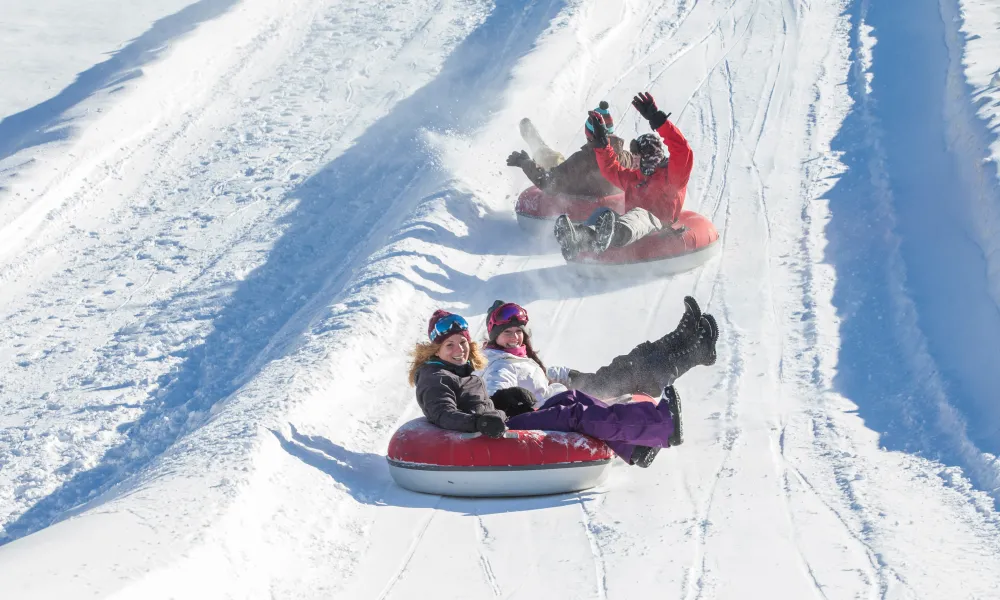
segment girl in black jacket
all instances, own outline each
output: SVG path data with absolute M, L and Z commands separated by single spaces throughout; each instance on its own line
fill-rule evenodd
M 417 401 L 429 421 L 445 429 L 466 432 L 479 432 L 492 437 L 500 437 L 505 429 L 506 415 L 495 408 L 487 394 L 485 384 L 480 377 L 472 376 L 473 372 L 485 368 L 487 362 L 475 341 L 471 341 L 467 321 L 463 317 L 438 309 L 432 316 L 428 328 L 429 343 L 418 344 L 414 351 L 409 376 L 410 385 L 415 385 Z

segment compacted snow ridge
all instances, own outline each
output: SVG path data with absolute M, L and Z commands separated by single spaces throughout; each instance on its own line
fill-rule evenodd
M 4 598 L 595 598 L 980 599 L 1000 597 L 1000 414 L 993 391 L 1000 388 L 1000 262 L 998 258 L 997 9 L 979 0 L 913 0 L 903 9 L 868 0 L 391 0 L 178 0 L 166 3 L 99 0 L 77 8 L 59 0 L 15 1 L 0 27 L 0 119 L 0 574 Z M 408 355 L 435 307 L 465 314 L 481 340 L 484 312 L 496 298 L 522 303 L 531 314 L 534 343 L 548 363 L 589 370 L 675 327 L 689 293 L 720 322 L 719 362 L 681 378 L 686 440 L 643 471 L 615 461 L 608 482 L 595 490 L 547 497 L 477 500 L 411 494 L 392 483 L 383 454 L 394 429 L 420 414 L 407 381 Z M 503 159 L 523 145 L 516 123 L 530 116 L 550 145 L 567 155 L 582 146 L 585 112 L 607 99 L 622 138 L 648 131 L 629 101 L 642 90 L 650 90 L 694 146 L 695 164 L 686 207 L 709 216 L 721 231 L 722 254 L 697 270 L 667 278 L 589 277 L 566 266 L 553 239 L 520 231 L 511 207 L 528 180 Z

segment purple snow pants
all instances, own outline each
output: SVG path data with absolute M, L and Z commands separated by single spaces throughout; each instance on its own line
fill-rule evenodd
M 616 454 L 629 463 L 635 446 L 668 447 L 668 437 L 673 433 L 674 427 L 666 401 L 661 401 L 657 404 L 642 402 L 608 405 L 593 397 L 577 390 L 569 390 L 551 397 L 538 410 L 514 416 L 507 420 L 507 426 L 513 430 L 530 430 L 534 429 L 581 433 L 605 441 Z

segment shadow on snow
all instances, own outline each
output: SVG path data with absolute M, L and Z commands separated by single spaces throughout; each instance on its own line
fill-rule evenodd
M 955 157 L 947 148 L 944 118 L 945 80 L 949 60 L 938 0 L 913 0 L 903 12 L 891 4 L 875 3 L 863 18 L 860 7 L 852 8 L 854 66 L 849 83 L 854 105 L 832 145 L 848 168 L 829 194 L 831 219 L 827 226 L 826 260 L 835 266 L 837 279 L 833 300 L 841 321 L 841 343 L 835 387 L 859 406 L 859 413 L 869 427 L 881 434 L 881 444 L 887 449 L 914 453 L 964 468 L 976 485 L 997 497 L 996 483 L 980 452 L 1000 453 L 1000 413 L 995 397 L 1000 383 L 1000 312 L 988 293 L 984 254 L 967 231 L 976 211 L 961 185 Z M 862 18 L 875 29 L 872 94 L 866 100 L 863 75 L 858 68 L 858 27 Z M 952 408 L 966 424 L 965 433 L 950 420 Z
M 0 120 L 0 162 L 24 149 L 67 138 L 71 130 L 65 113 L 99 91 L 116 86 L 141 76 L 141 67 L 157 58 L 168 46 L 169 41 L 193 30 L 201 23 L 219 16 L 235 4 L 238 0 L 201 0 L 175 13 L 154 22 L 150 29 L 121 49 L 113 53 L 110 58 L 78 74 L 76 80 L 57 95 L 35 106 Z
M 159 395 L 150 399 L 145 414 L 128 428 L 126 441 L 106 452 L 97 466 L 77 474 L 52 493 L 38 501 L 7 528 L 4 544 L 46 527 L 70 509 L 96 498 L 165 452 L 181 436 L 204 424 L 212 407 L 235 392 L 310 328 L 309 318 L 318 310 L 331 304 L 354 274 L 348 267 L 385 244 L 388 236 L 434 184 L 446 178 L 422 139 L 424 130 L 471 131 L 484 123 L 499 104 L 514 65 L 530 48 L 564 4 L 563 0 L 537 0 L 526 2 L 502 2 L 447 58 L 439 75 L 366 130 L 353 146 L 289 193 L 287 200 L 298 203 L 283 221 L 284 231 L 263 263 L 241 283 L 213 322 L 214 329 L 204 342 L 190 351 L 179 368 L 161 380 Z M 336 328 L 349 314 L 327 319 L 327 328 Z M 199 5 L 220 7 L 222 3 L 204 1 Z
M 469 516 L 538 510 L 569 504 L 577 504 L 589 498 L 599 496 L 599 492 L 578 492 L 531 497 L 501 498 L 471 498 L 443 497 L 408 491 L 397 486 L 392 482 L 385 457 L 379 454 L 352 452 L 322 436 L 303 435 L 292 424 L 290 438 L 277 431 L 271 430 L 283 449 L 295 458 L 329 476 L 357 501 L 364 504 L 380 506 L 396 506 L 426 508 L 436 508 Z

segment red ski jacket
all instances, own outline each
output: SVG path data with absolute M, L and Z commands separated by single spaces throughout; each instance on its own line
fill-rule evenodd
M 610 145 L 603 148 L 595 148 L 595 153 L 601 173 L 608 181 L 625 192 L 625 211 L 638 207 L 646 209 L 658 217 L 665 226 L 671 224 L 677 220 L 681 212 L 686 195 L 686 189 L 693 167 L 693 152 L 687 140 L 673 123 L 667 121 L 657 131 L 665 143 L 669 152 L 669 162 L 667 168 L 659 168 L 649 177 L 644 176 L 639 169 L 623 167 L 618 161 L 614 152 Z

